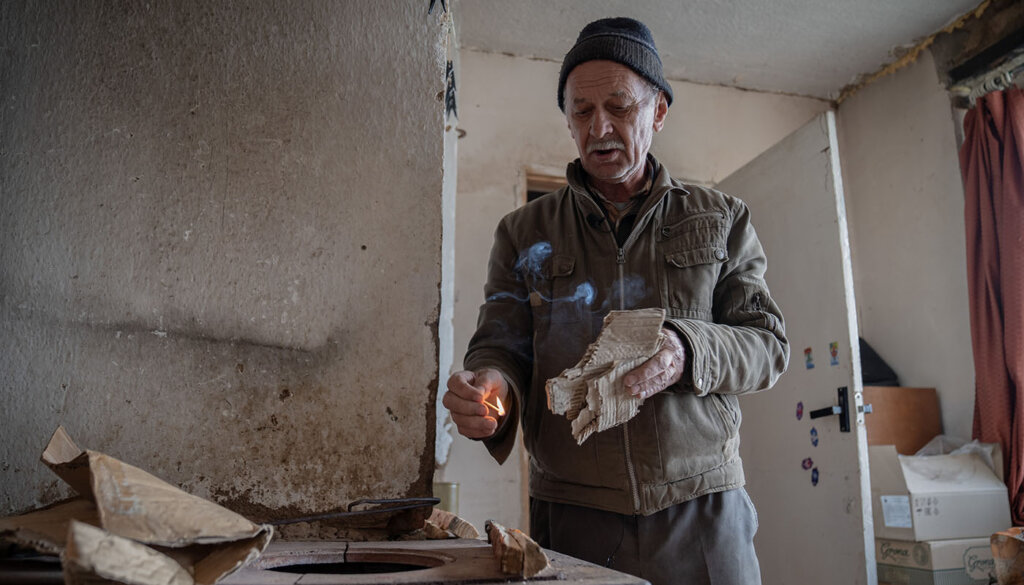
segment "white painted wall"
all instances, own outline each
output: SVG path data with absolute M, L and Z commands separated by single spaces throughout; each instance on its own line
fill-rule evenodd
M 459 140 L 455 244 L 454 369 L 460 369 L 469 339 L 475 328 L 478 308 L 483 301 L 483 286 L 494 229 L 502 216 L 515 208 L 525 193 L 524 165 L 533 164 L 561 167 L 575 157 L 575 149 L 554 97 L 558 72 L 557 66 L 550 63 L 462 50 L 459 56 L 461 74 L 458 81 L 459 128 L 467 133 Z M 485 520 L 490 519 L 511 527 L 527 526 L 527 511 L 523 505 L 520 478 L 522 451 L 519 446 L 500 468 L 480 444 L 460 436 L 453 430 L 455 437 L 447 462 L 439 471 L 435 480 L 459 483 L 459 514 L 482 531 Z
M 336 510 L 355 498 L 429 494 L 433 470 L 435 395 L 438 373 L 442 271 L 442 193 L 453 177 L 444 178 L 444 40 L 448 17 L 417 2 L 209 3 L 192 0 L 166 3 L 2 3 L 4 47 L 0 62 L 0 504 L 0 514 L 51 501 L 68 493 L 37 459 L 51 432 L 62 423 L 83 447 L 104 451 L 260 520 Z
M 525 193 L 525 166 L 532 165 L 562 169 L 577 156 L 564 117 L 555 103 L 559 63 L 463 50 L 460 55 L 459 127 L 467 133 L 459 142 L 458 190 L 456 211 L 455 364 L 458 368 L 476 323 L 478 307 L 483 301 L 483 281 L 494 229 L 502 216 L 515 208 Z M 675 96 L 664 131 L 656 137 L 652 151 L 678 177 L 701 183 L 715 183 L 828 107 L 818 100 L 673 81 Z M 527 512 L 521 500 L 520 450 L 513 453 L 508 462 L 499 468 L 480 444 L 458 437 L 446 465 L 440 470 L 439 479 L 460 483 L 460 515 L 481 528 L 487 517 L 510 526 L 527 526 Z
M 945 433 L 970 438 L 973 412 L 974 372 L 970 342 L 962 186 L 957 153 L 954 119 L 947 94 L 939 83 L 931 55 L 925 51 L 917 63 L 864 88 L 842 104 L 838 110 L 839 136 L 851 237 L 860 333 L 898 373 L 902 385 L 938 388 Z

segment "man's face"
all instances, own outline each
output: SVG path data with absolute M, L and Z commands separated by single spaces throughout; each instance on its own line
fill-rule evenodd
M 661 131 L 668 107 L 664 96 L 628 67 L 612 61 L 586 61 L 573 69 L 567 79 L 565 89 L 566 116 L 571 134 L 576 144 L 584 168 L 592 178 L 604 183 L 617 184 L 641 179 L 654 132 Z

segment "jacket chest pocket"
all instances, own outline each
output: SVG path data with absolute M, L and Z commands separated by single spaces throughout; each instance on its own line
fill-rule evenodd
M 729 225 L 723 212 L 708 212 L 690 216 L 683 220 L 661 228 L 658 239 L 658 249 L 662 257 L 659 269 L 662 300 L 670 315 L 675 316 L 710 320 L 712 316 L 713 294 L 724 264 L 729 258 L 727 243 Z
M 552 324 L 563 324 L 580 322 L 594 300 L 596 292 L 590 283 L 581 281 L 576 277 L 576 261 L 571 255 L 553 255 L 538 278 L 533 282 L 530 291 L 529 300 L 534 317 L 539 322 L 548 322 Z

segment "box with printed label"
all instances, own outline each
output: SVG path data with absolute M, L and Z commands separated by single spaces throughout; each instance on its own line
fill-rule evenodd
M 902 456 L 891 445 L 869 446 L 869 456 L 873 517 L 876 538 L 912 541 L 926 541 L 985 537 L 1011 526 L 1007 488 L 980 456 L 971 453 L 927 456 Z
M 876 557 L 879 585 L 987 585 L 995 576 L 995 567 L 989 538 L 976 538 L 919 542 L 876 539 Z

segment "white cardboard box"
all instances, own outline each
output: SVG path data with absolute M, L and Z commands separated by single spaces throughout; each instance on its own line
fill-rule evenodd
M 894 445 L 869 446 L 870 475 L 875 538 L 911 541 L 926 541 L 985 537 L 1011 526 L 1007 488 L 979 456 L 972 454 L 917 456 L 898 456 Z
M 995 575 L 994 562 L 989 538 L 977 538 L 916 542 L 876 539 L 876 557 L 879 585 L 987 585 Z

